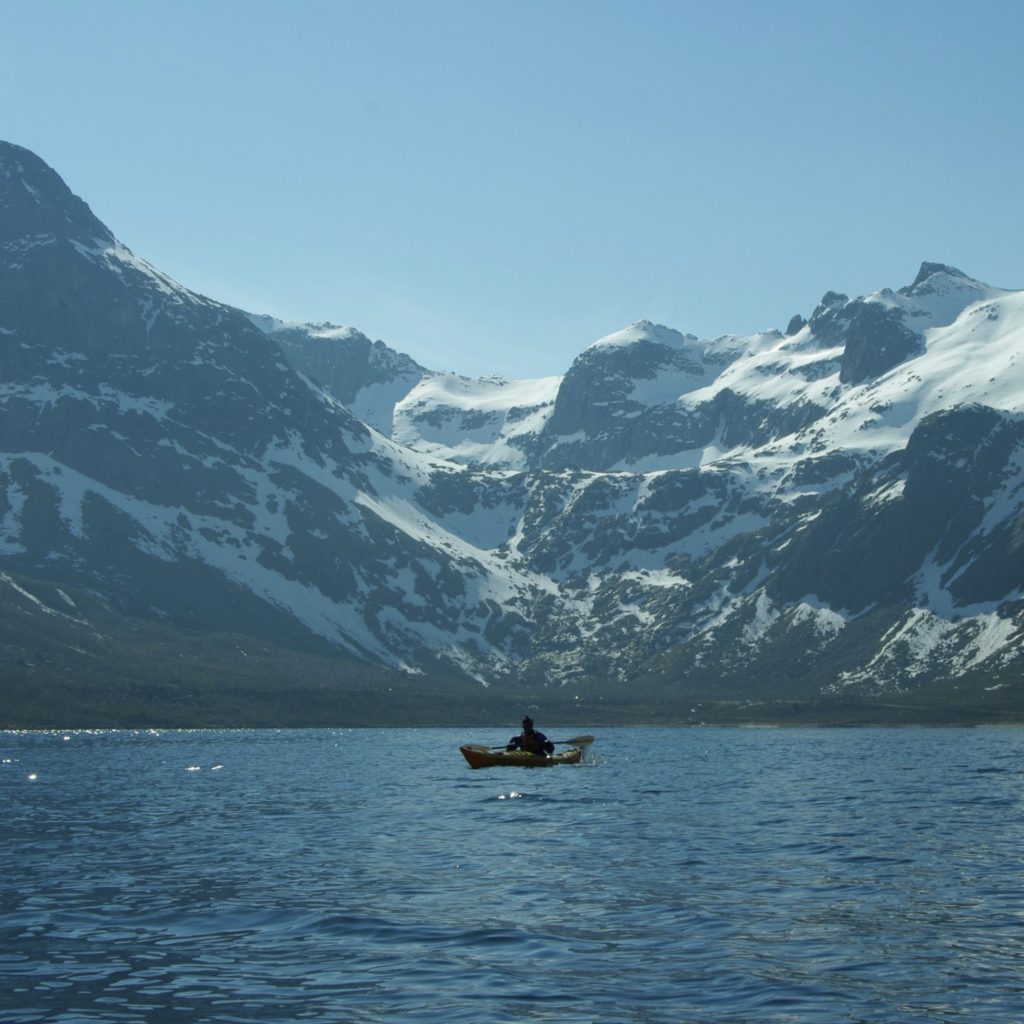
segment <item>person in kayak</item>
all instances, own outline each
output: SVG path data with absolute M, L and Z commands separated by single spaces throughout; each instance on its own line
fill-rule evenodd
M 542 733 L 535 730 L 532 718 L 528 716 L 522 720 L 522 733 L 511 738 L 506 748 L 509 751 L 519 750 L 527 753 L 539 755 L 552 754 L 554 750 L 554 744 Z

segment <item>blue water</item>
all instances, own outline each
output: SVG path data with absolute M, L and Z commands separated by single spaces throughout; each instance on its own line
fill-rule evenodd
M 881 1022 L 1014 1022 L 1024 1021 L 1024 730 L 599 730 L 591 761 L 575 768 L 469 770 L 457 752 L 459 741 L 501 742 L 507 730 L 77 732 L 0 734 L 0 1022 L 526 1022 Z

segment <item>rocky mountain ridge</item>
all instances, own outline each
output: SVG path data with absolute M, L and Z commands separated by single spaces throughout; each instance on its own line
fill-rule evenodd
M 537 685 L 752 699 L 768 694 L 889 693 L 925 687 L 983 694 L 1018 687 L 1024 646 L 1024 497 L 1024 293 L 991 288 L 950 267 L 926 262 L 911 285 L 852 299 L 836 292 L 781 331 L 706 341 L 643 321 L 585 348 L 563 376 L 536 381 L 472 380 L 434 372 L 351 328 L 285 323 L 232 308 L 185 290 L 124 247 L 41 160 L 19 147 L 0 143 L 0 569 L 8 580 L 87 589 L 128 614 L 182 627 L 246 634 L 407 674 L 477 680 L 492 686 Z

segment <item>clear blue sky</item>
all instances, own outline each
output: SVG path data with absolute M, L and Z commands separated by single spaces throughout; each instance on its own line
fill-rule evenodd
M 515 0 L 0 0 L 0 138 L 26 146 L 48 161 L 126 244 L 189 287 L 259 313 L 350 324 L 437 369 L 526 377 L 560 373 L 594 339 L 643 317 L 706 337 L 784 326 L 792 313 L 808 314 L 828 288 L 855 294 L 910 283 L 922 259 L 948 262 L 996 286 L 1024 287 L 1023 1 L 861 0 L 856 3 L 825 0 Z

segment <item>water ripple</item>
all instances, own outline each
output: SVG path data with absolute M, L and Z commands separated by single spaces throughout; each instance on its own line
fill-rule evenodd
M 473 772 L 460 763 L 456 746 L 470 737 L 443 730 L 371 731 L 308 731 L 0 734 L 0 794 L 4 811 L 0 878 L 0 1024 L 163 1023 L 550 1021 L 610 1024 L 821 1024 L 1015 1023 L 1024 1018 L 1024 882 L 1020 870 L 1024 817 L 1019 789 L 1024 739 L 1020 730 L 615 730 L 591 766 L 518 774 L 511 769 Z

